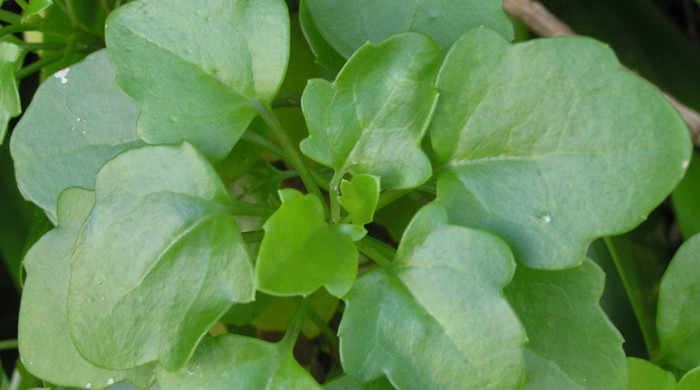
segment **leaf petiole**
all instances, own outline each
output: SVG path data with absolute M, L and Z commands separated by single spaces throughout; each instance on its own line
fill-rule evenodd
M 10 24 L 17 25 L 21 23 L 21 16 L 16 14 L 15 13 L 0 9 L 0 21 L 2 21 Z
M 40 70 L 40 69 L 58 61 L 62 59 L 64 55 L 63 51 L 49 54 L 35 62 L 23 68 L 15 73 L 16 80 L 20 80 Z
M 7 350 L 17 349 L 18 347 L 18 340 L 16 339 L 11 339 L 9 340 L 4 340 L 0 341 L 0 351 Z
M 392 260 L 395 255 L 395 250 L 382 242 L 370 236 L 366 236 L 360 240 L 355 242 L 355 244 L 359 251 L 383 267 L 392 267 Z
M 282 354 L 283 355 L 291 354 L 297 339 L 301 330 L 301 327 L 303 320 L 307 313 L 307 307 L 310 301 L 311 296 L 309 295 L 300 300 L 297 306 L 289 327 L 282 339 L 279 343 Z

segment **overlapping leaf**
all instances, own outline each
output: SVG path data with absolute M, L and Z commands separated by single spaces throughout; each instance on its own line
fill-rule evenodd
M 355 224 L 360 225 L 364 225 L 372 222 L 379 198 L 380 192 L 380 179 L 376 176 L 360 174 L 353 177 L 351 181 L 343 180 L 340 185 L 341 195 L 337 201 L 348 211 L 350 220 Z
M 104 163 L 122 151 L 143 144 L 136 133 L 136 122 L 139 110 L 130 99 L 119 90 L 114 81 L 114 75 L 106 51 L 99 51 L 75 66 L 65 69 L 48 79 L 39 87 L 30 106 L 14 130 L 11 142 L 11 151 L 15 163 L 18 185 L 24 196 L 44 209 L 51 218 L 56 219 L 56 203 L 59 193 L 65 188 L 76 186 L 90 189 L 94 188 L 95 176 Z
M 321 202 L 315 195 L 309 194 L 305 195 L 293 189 L 284 189 L 279 192 L 283 204 L 264 224 L 265 234 L 257 258 L 255 272 L 257 289 L 266 293 L 279 296 L 308 295 L 324 285 L 332 295 L 341 296 L 347 292 L 352 285 L 357 273 L 357 251 L 353 242 L 360 239 L 365 233 L 363 228 L 352 225 L 328 225 L 324 217 L 324 211 Z
M 184 144 L 180 146 L 149 146 L 127 151 L 109 162 L 98 173 L 96 181 L 96 203 L 78 237 L 72 261 L 72 274 L 68 298 L 71 337 L 79 352 L 95 365 L 117 369 L 124 369 L 155 361 L 170 371 L 180 369 L 189 358 L 199 340 L 233 303 L 250 301 L 253 297 L 252 265 L 247 250 L 232 216 L 228 214 L 229 195 L 213 169 L 193 147 Z
M 676 390 L 675 378 L 671 373 L 643 359 L 635 358 L 627 358 L 628 390 Z
M 394 390 L 394 388 L 391 384 L 386 378 L 382 378 L 376 381 L 366 384 L 359 384 L 347 376 L 342 376 L 323 386 L 324 390 Z
M 0 144 L 2 144 L 6 133 L 9 120 L 21 113 L 21 104 L 17 87 L 17 82 L 14 75 L 17 61 L 20 55 L 21 51 L 18 46 L 8 42 L 0 42 Z
M 338 332 L 341 339 L 341 359 L 348 375 L 360 383 L 369 382 L 384 374 L 398 389 L 520 389 L 524 378 L 523 347 L 525 334 L 518 320 L 500 291 L 510 281 L 516 266 L 507 246 L 495 236 L 485 232 L 447 224 L 447 215 L 439 205 L 433 204 L 421 209 L 407 228 L 391 268 L 372 271 L 359 278 L 350 292 L 343 298 L 348 303 Z
M 562 268 L 579 264 L 583 259 L 587 244 L 596 237 L 624 232 L 639 224 L 651 210 L 663 200 L 682 177 L 691 148 L 685 124 L 672 106 L 653 88 L 619 66 L 612 52 L 604 46 L 586 38 L 543 39 L 512 45 L 495 32 L 485 28 L 477 28 L 467 33 L 452 47 L 438 76 L 437 87 L 441 97 L 431 129 L 431 140 L 441 168 L 438 180 L 438 198 L 448 209 L 451 219 L 459 223 L 492 231 L 505 239 L 512 247 L 518 260 L 536 268 Z
M 689 238 L 695 234 L 700 233 L 700 152 L 696 151 L 693 154 L 692 160 L 688 161 L 689 166 L 685 176 L 675 189 L 672 195 L 672 202 L 675 214 L 681 231 L 686 238 Z
M 433 83 L 440 59 L 440 53 L 434 42 L 421 34 L 405 33 L 391 38 L 377 45 L 366 44 L 351 58 L 333 83 L 318 79 L 311 80 L 302 97 L 302 106 L 311 136 L 300 143 L 301 149 L 309 157 L 335 170 L 337 175 L 366 173 L 381 177 L 382 186 L 386 189 L 408 188 L 417 186 L 428 180 L 431 174 L 430 162 L 419 146 L 431 118 L 437 97 Z
M 657 324 L 660 348 L 657 358 L 662 359 L 683 371 L 688 371 L 700 365 L 700 313 L 697 309 L 700 302 L 700 291 L 697 286 L 700 278 L 700 234 L 696 234 L 684 243 L 673 258 L 661 282 L 659 293 Z
M 344 57 L 348 58 L 367 41 L 375 43 L 385 40 L 392 35 L 408 31 L 421 32 L 435 39 L 442 48 L 447 48 L 470 28 L 482 25 L 498 30 L 505 38 L 512 39 L 513 29 L 502 8 L 501 0 L 395 0 L 383 1 L 361 0 L 354 1 L 334 0 L 306 0 L 308 8 L 313 24 L 328 43 Z
M 138 123 L 139 133 L 148 143 L 179 143 L 186 139 L 205 153 L 209 158 L 220 159 L 227 154 L 258 112 L 259 107 L 269 105 L 283 79 L 289 52 L 289 24 L 287 10 L 282 0 L 216 0 L 201 2 L 186 0 L 136 1 L 120 8 L 108 18 L 106 34 L 107 47 L 118 75 L 118 83 L 137 103 L 142 110 Z
M 506 294 L 527 332 L 528 340 L 525 351 L 526 379 L 525 390 L 551 389 L 564 390 L 623 390 L 625 386 L 625 354 L 622 348 L 623 340 L 616 328 L 608 319 L 598 303 L 602 294 L 605 274 L 589 259 L 577 268 L 560 271 L 546 271 L 519 267 L 512 282 L 505 289 Z
M 25 367 L 34 375 L 44 380 L 58 385 L 85 388 L 100 389 L 126 379 L 145 387 L 154 380 L 152 367 L 142 367 L 129 371 L 111 371 L 96 367 L 82 357 L 72 344 L 68 329 L 69 318 L 66 304 L 71 273 L 70 258 L 75 248 L 75 243 L 78 233 L 94 204 L 94 192 L 73 188 L 63 191 L 59 199 L 58 208 L 59 225 L 34 245 L 25 258 L 24 265 L 28 272 L 23 291 L 19 322 L 19 343 L 20 351 Z
M 158 370 L 158 383 L 161 390 L 200 390 L 220 389 L 241 390 L 258 389 L 262 390 L 321 389 L 315 381 L 294 359 L 291 353 L 283 351 L 279 345 L 252 338 L 229 334 L 214 338 L 208 337 L 203 340 L 188 365 L 174 374 L 163 370 Z

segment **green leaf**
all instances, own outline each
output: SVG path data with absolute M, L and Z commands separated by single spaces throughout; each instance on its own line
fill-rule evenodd
M 631 357 L 627 357 L 628 384 L 627 390 L 674 390 L 677 388 L 674 376 L 670 372 L 666 371 L 655 365 L 645 360 Z
M 157 375 L 161 390 L 197 390 L 224 389 L 237 390 L 262 389 L 271 390 L 306 389 L 321 389 L 313 378 L 297 363 L 291 355 L 282 351 L 279 345 L 247 337 L 227 334 L 214 338 L 204 338 L 186 367 L 175 373 L 170 373 L 159 368 Z
M 315 62 L 320 65 L 332 71 L 339 71 L 345 63 L 345 58 L 339 54 L 336 50 L 329 45 L 318 30 L 311 16 L 306 0 L 299 0 L 299 11 L 298 15 L 301 27 L 305 37 L 312 51 L 316 58 Z
M 121 7 L 111 15 L 107 22 L 106 39 L 107 47 L 118 75 L 118 82 L 125 92 L 134 99 L 142 110 L 138 125 L 139 133 L 148 143 L 179 143 L 186 139 L 213 159 L 221 159 L 228 153 L 262 106 L 268 108 L 283 79 L 289 54 L 289 23 L 287 10 L 282 0 L 213 0 L 202 2 L 193 2 L 189 0 L 158 0 L 134 2 Z
M 415 33 L 405 33 L 391 38 L 377 45 L 368 44 L 362 47 L 348 62 L 333 83 L 318 79 L 311 80 L 302 97 L 302 106 L 310 134 L 300 145 L 303 152 L 312 159 L 334 169 L 339 178 L 348 172 L 354 175 L 366 173 L 381 177 L 384 189 L 412 188 L 421 184 L 431 176 L 430 162 L 420 146 L 433 112 L 438 97 L 432 84 L 440 62 L 440 53 L 434 42 L 425 36 Z
M 67 306 L 68 292 L 71 275 L 70 258 L 75 248 L 75 242 L 81 227 L 94 205 L 95 197 L 93 192 L 76 188 L 71 188 L 62 192 L 59 198 L 58 209 L 59 225 L 39 240 L 26 255 L 24 265 L 28 273 L 23 290 L 19 321 L 19 346 L 22 359 L 27 370 L 36 376 L 54 384 L 84 388 L 101 389 L 114 383 L 127 379 L 146 387 L 153 382 L 153 367 L 142 367 L 129 371 L 112 371 L 99 368 L 84 359 L 73 345 L 68 330 L 69 319 Z
M 323 390 L 394 390 L 394 388 L 388 380 L 383 377 L 380 379 L 367 384 L 359 384 L 351 379 L 350 377 L 345 375 L 328 383 L 323 386 Z
M 254 326 L 259 329 L 269 331 L 285 331 L 289 328 L 299 301 L 297 299 L 283 297 L 285 298 L 276 298 L 255 317 L 251 323 Z M 335 313 L 338 306 L 338 299 L 332 296 L 323 290 L 318 290 L 311 295 L 308 310 L 313 310 L 321 319 L 327 323 Z M 311 339 L 319 335 L 321 331 L 311 319 L 306 317 L 301 325 L 301 331 L 307 339 Z
M 623 339 L 598 304 L 603 291 L 605 275 L 592 261 L 588 260 L 578 267 L 560 271 L 548 271 L 532 269 L 522 266 L 518 267 L 513 280 L 504 291 L 526 330 L 529 341 L 525 348 L 526 376 L 525 390 L 555 389 L 560 390 L 621 390 L 625 388 L 625 354 L 622 348 Z
M 21 54 L 21 50 L 18 46 L 8 42 L 0 42 L 0 144 L 3 143 L 9 121 L 11 118 L 15 117 L 21 113 L 21 105 L 15 74 L 16 62 Z
M 597 237 L 625 232 L 642 222 L 647 214 L 665 198 L 682 177 L 691 148 L 686 125 L 671 104 L 651 86 L 621 68 L 609 48 L 586 38 L 574 37 L 542 39 L 511 45 L 494 31 L 479 27 L 467 33 L 452 47 L 440 71 L 437 83 L 440 99 L 431 128 L 431 141 L 439 162 L 438 200 L 446 206 L 453 222 L 496 232 L 511 245 L 518 260 L 532 267 L 553 269 L 570 267 L 582 263 L 587 245 Z
M 659 339 L 660 349 L 654 358 L 668 363 L 684 371 L 690 370 L 700 365 L 700 313 L 697 309 L 700 302 L 700 291 L 697 286 L 700 278 L 700 234 L 696 234 L 684 243 L 676 253 L 661 281 L 659 292 L 657 320 L 657 328 Z
M 343 180 L 340 185 L 341 192 L 342 196 L 338 197 L 338 201 L 349 213 L 350 220 L 355 224 L 361 226 L 372 222 L 379 198 L 380 190 L 380 178 L 376 176 L 363 174 L 358 174 L 352 178 L 352 181 Z
M 696 367 L 696 368 L 690 371 L 684 375 L 678 384 L 678 390 L 695 390 L 700 389 L 700 367 Z
M 354 282 L 357 272 L 357 251 L 353 242 L 360 239 L 364 234 L 364 228 L 350 225 L 329 225 L 325 222 L 323 205 L 320 200 L 312 194 L 303 194 L 291 188 L 278 191 L 283 204 L 264 224 L 265 233 L 256 262 L 255 272 L 257 289 L 268 294 L 280 296 L 307 295 L 324 286 L 332 295 L 341 296 L 347 292 Z
M 136 133 L 137 108 L 130 99 L 119 90 L 114 81 L 114 75 L 106 51 L 99 51 L 75 66 L 65 69 L 42 83 L 34 96 L 31 104 L 14 130 L 10 145 L 13 158 L 15 162 L 18 185 L 24 197 L 43 208 L 55 222 L 56 216 L 56 203 L 59 193 L 66 188 L 76 186 L 88 189 L 94 188 L 95 176 L 103 164 L 124 150 L 143 144 Z
M 368 41 L 375 43 L 382 41 L 395 34 L 410 31 L 421 32 L 433 38 L 439 43 L 441 48 L 446 49 L 470 28 L 483 25 L 498 31 L 509 40 L 513 38 L 513 29 L 502 8 L 501 0 L 389 0 L 383 1 L 361 0 L 355 1 L 331 0 L 306 0 L 311 18 L 321 34 L 331 46 L 346 58 L 350 57 L 358 48 Z
M 689 163 L 688 169 L 685 176 L 675 189 L 671 198 L 673 207 L 678 224 L 682 233 L 685 238 L 689 238 L 695 234 L 700 233 L 700 152 L 695 151 Z
M 277 192 L 283 179 L 279 171 L 266 163 L 259 161 L 252 169 L 244 174 L 235 181 L 228 185 L 229 192 L 234 199 L 247 203 L 273 207 L 279 206 L 280 202 Z M 253 216 L 236 216 L 236 220 L 238 225 L 242 231 L 252 231 L 261 229 L 265 221 L 265 217 Z M 234 149 L 238 148 L 238 143 Z
M 201 154 L 188 144 L 180 146 L 148 146 L 124 152 L 106 164 L 96 176 L 96 203 L 80 233 L 72 259 L 72 274 L 68 300 L 71 335 L 74 343 L 83 356 L 94 364 L 115 369 L 124 369 L 156 361 L 169 370 L 177 370 L 186 363 L 199 340 L 233 303 L 251 301 L 254 296 L 252 266 L 245 244 L 229 211 L 231 199 L 214 171 Z
M 524 378 L 523 346 L 526 336 L 515 314 L 500 291 L 510 281 L 516 265 L 507 246 L 495 236 L 485 232 L 448 224 L 445 210 L 435 203 L 422 208 L 407 228 L 391 268 L 372 271 L 358 279 L 350 292 L 343 298 L 347 304 L 340 326 L 341 359 L 348 375 L 358 382 L 369 382 L 384 374 L 398 389 L 520 389 Z
M 22 21 L 25 22 L 34 16 L 38 15 L 43 11 L 49 7 L 53 5 L 53 0 L 30 0 L 28 5 L 26 9 L 24 9 L 22 16 Z
M 409 193 L 386 206 L 376 212 L 373 220 L 387 229 L 391 237 L 398 242 L 403 234 L 406 228 L 417 211 L 428 202 L 415 193 Z

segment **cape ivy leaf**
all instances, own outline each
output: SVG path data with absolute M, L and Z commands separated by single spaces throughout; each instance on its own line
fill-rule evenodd
M 342 180 L 340 187 L 342 196 L 338 197 L 338 202 L 349 212 L 349 216 L 352 222 L 357 225 L 364 225 L 372 222 L 375 211 L 378 203 L 380 192 L 380 178 L 376 176 L 363 174 L 360 174 L 353 177 L 351 181 Z
M 688 162 L 688 169 L 683 179 L 677 186 L 672 194 L 672 202 L 674 211 L 679 227 L 685 238 L 689 238 L 693 235 L 700 232 L 700 184 L 700 152 L 694 150 L 692 160 Z
M 504 289 L 509 301 L 526 329 L 529 341 L 525 350 L 526 379 L 525 390 L 553 389 L 562 390 L 621 390 L 625 388 L 625 354 L 622 348 L 623 339 L 598 304 L 603 291 L 605 274 L 594 262 L 588 260 L 578 267 L 560 271 L 549 271 L 530 269 L 524 266 L 518 267 L 513 281 Z
M 21 49 L 18 46 L 8 42 L 0 42 L 0 144 L 3 143 L 9 121 L 11 118 L 15 117 L 21 113 L 21 104 L 17 87 L 17 82 L 14 75 L 15 71 L 16 63 L 21 53 Z
M 638 225 L 652 209 L 664 199 L 682 177 L 691 148 L 686 126 L 672 105 L 652 87 L 620 67 L 609 47 L 586 38 L 574 37 L 535 40 L 513 46 L 495 32 L 484 28 L 477 28 L 464 35 L 450 50 L 438 75 L 437 88 L 441 96 L 431 128 L 431 139 L 440 167 L 438 179 L 438 198 L 448 209 L 451 220 L 464 225 L 486 229 L 504 238 L 513 249 L 517 259 L 532 267 L 553 269 L 570 267 L 582 263 L 587 245 L 597 237 L 622 233 Z
M 23 263 L 27 271 L 27 278 L 23 289 L 19 320 L 19 348 L 25 368 L 37 377 L 57 385 L 85 388 L 100 389 L 121 381 L 127 379 L 146 388 L 153 380 L 153 367 L 140 367 L 130 371 L 111 371 L 96 367 L 84 359 L 73 346 L 68 330 L 69 319 L 67 305 L 69 282 L 71 277 L 70 258 L 75 248 L 75 243 L 78 233 L 94 204 L 94 193 L 83 189 L 71 188 L 62 192 L 58 200 L 59 225 L 40 239 L 28 252 Z
M 299 0 L 299 10 L 298 14 L 300 25 L 310 48 L 316 58 L 314 62 L 326 68 L 336 72 L 340 70 L 345 62 L 345 58 L 327 43 L 314 23 L 305 0 Z
M 277 296 L 308 295 L 324 285 L 331 294 L 339 297 L 346 293 L 354 282 L 357 272 L 357 261 L 358 254 L 353 241 L 359 240 L 365 233 L 363 228 L 351 225 L 328 225 L 325 220 L 323 207 L 320 200 L 312 194 L 303 194 L 290 188 L 278 191 L 283 204 L 264 224 L 265 233 L 257 258 L 255 270 L 257 290 Z
M 684 375 L 678 384 L 678 390 L 695 390 L 700 388 L 700 367 L 696 367 L 696 368 Z
M 700 314 L 697 309 L 700 299 L 700 293 L 697 282 L 700 277 L 700 234 L 696 234 L 684 243 L 673 258 L 661 281 L 659 293 L 657 320 L 657 330 L 659 338 L 660 348 L 656 356 L 684 371 L 691 370 L 700 364 Z
M 297 299 L 285 297 L 275 297 L 270 304 L 258 313 L 250 323 L 257 329 L 268 331 L 284 331 L 288 329 L 293 318 L 299 303 Z M 338 298 L 332 296 L 324 290 L 319 289 L 310 296 L 309 306 L 307 310 L 313 310 L 316 315 L 327 324 L 336 312 L 339 302 Z M 320 334 L 321 330 L 313 320 L 307 317 L 301 322 L 301 331 L 307 339 L 312 339 Z
M 637 358 L 629 357 L 627 360 L 628 382 L 627 390 L 676 390 L 676 383 L 673 374 L 645 360 Z
M 407 229 L 401 242 L 392 268 L 372 271 L 359 278 L 344 299 L 348 303 L 340 325 L 341 359 L 348 375 L 358 382 L 369 382 L 384 374 L 398 389 L 520 389 L 524 378 L 523 346 L 526 336 L 515 314 L 500 292 L 513 276 L 516 264 L 507 246 L 497 237 L 485 232 L 448 224 L 445 210 L 437 204 L 431 204 L 420 210 Z
M 43 11 L 52 5 L 53 5 L 53 0 L 30 0 L 27 6 L 22 15 L 22 23 L 26 22 L 34 16 L 39 15 Z
M 502 0 L 387 0 L 383 1 L 363 0 L 352 1 L 338 0 L 306 0 L 311 17 L 316 27 L 331 46 L 346 58 L 350 57 L 356 50 L 366 42 L 379 42 L 395 34 L 408 31 L 421 32 L 435 39 L 442 48 L 447 48 L 470 28 L 482 25 L 490 27 L 498 31 L 509 40 L 513 38 L 513 29 L 502 8 Z
M 10 143 L 12 155 L 15 163 L 18 185 L 24 196 L 44 209 L 55 222 L 56 216 L 56 202 L 59 194 L 63 189 L 73 186 L 94 189 L 95 175 L 104 163 L 122 151 L 143 144 L 136 132 L 136 122 L 139 111 L 130 99 L 119 90 L 114 81 L 115 77 L 106 51 L 102 50 L 89 56 L 86 60 L 62 71 L 44 81 L 38 89 L 29 108 L 15 128 Z
M 203 339 L 191 360 L 186 367 L 173 374 L 159 368 L 157 375 L 160 390 L 200 390 L 218 389 L 243 390 L 254 389 L 277 390 L 300 389 L 321 389 L 310 374 L 296 362 L 291 354 L 282 351 L 280 345 L 238 335 L 228 334 L 213 338 L 209 337 Z
M 437 97 L 433 84 L 440 60 L 440 51 L 431 39 L 416 33 L 403 33 L 376 45 L 366 44 L 349 60 L 333 83 L 319 79 L 311 80 L 302 95 L 302 107 L 308 125 L 310 136 L 301 142 L 300 147 L 307 156 L 335 170 L 340 177 L 347 172 L 354 174 L 366 173 L 382 177 L 382 185 L 388 189 L 417 187 L 431 176 L 431 165 L 420 144 L 432 115 Z
M 383 377 L 378 380 L 365 384 L 359 384 L 351 379 L 349 376 L 344 375 L 336 379 L 331 382 L 324 384 L 323 389 L 326 390 L 393 390 L 395 389 L 387 379 Z
M 96 181 L 96 203 L 78 237 L 72 261 L 72 275 L 68 299 L 71 337 L 79 352 L 95 365 L 117 369 L 124 369 L 155 361 L 169 370 L 177 370 L 185 364 L 200 339 L 234 302 L 248 302 L 254 298 L 252 266 L 245 244 L 227 207 L 231 200 L 215 171 L 197 151 L 187 143 L 180 146 L 149 146 L 127 151 L 107 163 L 98 173 Z
M 257 108 L 269 105 L 283 79 L 289 54 L 289 27 L 288 12 L 282 0 L 211 0 L 194 2 L 189 0 L 156 0 L 134 2 L 121 7 L 109 17 L 106 28 L 106 44 L 118 75 L 118 83 L 126 93 L 134 99 L 143 111 L 138 122 L 139 133 L 148 143 L 179 143 L 186 139 L 213 159 L 223 158 L 231 149 L 258 112 Z M 227 39 L 212 39 L 213 35 Z

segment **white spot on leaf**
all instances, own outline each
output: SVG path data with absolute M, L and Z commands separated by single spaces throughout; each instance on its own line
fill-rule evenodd
M 69 68 L 66 68 L 59 71 L 54 74 L 54 77 L 59 79 L 62 84 L 66 84 L 68 82 L 68 78 L 67 77 L 70 70 Z
M 87 388 L 85 389 L 91 389 L 92 386 L 91 383 L 87 383 L 85 387 Z
M 683 169 L 687 169 L 688 168 L 690 164 L 690 160 L 687 160 L 683 161 L 682 165 Z
M 543 213 L 539 218 L 541 221 L 548 224 L 551 223 L 552 219 L 552 216 L 548 213 Z
M 109 378 L 107 381 L 107 385 L 111 385 L 115 383 L 114 379 L 113 378 Z

